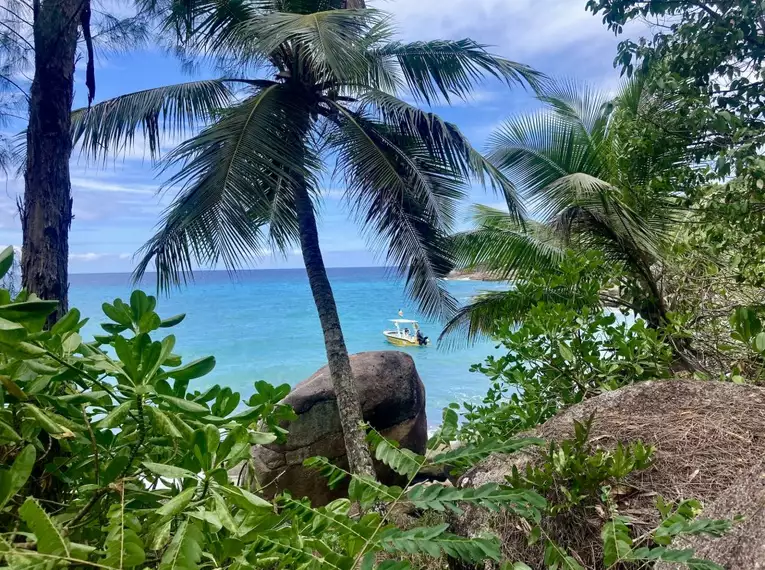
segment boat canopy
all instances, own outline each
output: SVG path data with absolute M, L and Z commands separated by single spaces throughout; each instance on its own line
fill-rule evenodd
M 418 321 L 405 319 L 394 319 L 390 321 L 397 324 L 418 324 Z

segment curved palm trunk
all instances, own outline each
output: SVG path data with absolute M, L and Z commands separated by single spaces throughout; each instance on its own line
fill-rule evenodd
M 69 163 L 72 147 L 70 132 L 76 45 L 78 34 L 79 13 L 83 4 L 80 0 L 58 0 L 53 2 L 35 2 L 34 27 L 35 71 L 30 93 L 24 201 L 21 210 L 23 245 L 21 265 L 23 286 L 43 299 L 59 300 L 59 308 L 50 320 L 54 321 L 68 310 L 68 236 L 72 218 L 72 205 Z
M 336 305 L 319 245 L 318 234 L 313 207 L 306 187 L 302 186 L 295 189 L 295 198 L 298 217 L 302 253 L 311 289 L 322 326 L 330 375 L 335 393 L 351 472 L 355 474 L 375 477 L 371 456 L 366 442 L 364 430 L 360 426 L 362 419 L 362 411 L 355 385 L 347 348 L 344 340 Z

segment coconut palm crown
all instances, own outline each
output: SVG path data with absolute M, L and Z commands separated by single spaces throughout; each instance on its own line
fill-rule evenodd
M 526 280 L 545 268 L 555 270 L 570 248 L 581 251 L 594 250 L 601 252 L 607 261 L 621 266 L 628 277 L 618 295 L 604 300 L 638 312 L 651 325 L 657 327 L 667 323 L 667 311 L 657 270 L 667 250 L 668 241 L 680 218 L 679 203 L 685 176 L 692 176 L 685 167 L 690 136 L 662 122 L 674 105 L 671 100 L 647 92 L 645 77 L 638 77 L 625 84 L 614 98 L 585 86 L 563 82 L 546 86 L 539 96 L 545 107 L 539 111 L 510 118 L 489 138 L 487 158 L 515 184 L 533 219 L 521 224 L 513 213 L 483 206 L 475 206 L 475 229 L 454 237 L 458 267 L 480 267 L 506 280 Z M 526 306 L 514 291 L 485 294 L 457 312 L 447 325 L 442 337 L 458 330 L 466 331 L 468 338 L 491 333 L 498 319 L 520 319 Z M 549 291 L 550 299 L 560 298 L 564 291 Z
M 161 136 L 192 135 L 162 159 L 170 187 L 177 190 L 176 199 L 165 213 L 155 236 L 143 247 L 135 274 L 138 279 L 153 265 L 162 290 L 184 283 L 196 265 L 237 268 L 265 250 L 284 251 L 300 245 L 324 334 L 330 371 L 338 400 L 352 470 L 369 474 L 372 468 L 359 426 L 361 416 L 338 315 L 319 246 L 315 215 L 322 196 L 321 178 L 329 171 L 344 182 L 344 198 L 373 245 L 385 251 L 385 261 L 405 275 L 407 290 L 426 314 L 444 317 L 457 308 L 455 302 L 444 290 L 439 280 L 453 267 L 447 239 L 454 221 L 455 209 L 471 180 L 490 185 L 504 196 L 513 215 L 520 220 L 524 214 L 509 180 L 472 147 L 456 127 L 400 98 L 432 105 L 468 98 L 473 88 L 488 76 L 509 84 L 536 83 L 539 76 L 527 67 L 490 54 L 485 47 L 471 40 L 411 42 L 394 41 L 388 16 L 357 1 L 322 0 L 173 0 L 169 6 L 158 4 L 153 8 L 166 14 L 166 28 L 178 36 L 184 55 L 215 62 L 228 73 L 226 78 L 158 88 L 122 96 L 75 113 L 73 135 L 85 153 L 98 160 L 132 145 L 137 135 L 143 135 L 153 158 L 158 156 Z

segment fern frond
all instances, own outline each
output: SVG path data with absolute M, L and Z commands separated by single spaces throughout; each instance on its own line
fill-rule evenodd
M 420 527 L 405 531 L 396 528 L 390 529 L 380 535 L 380 545 L 388 552 L 404 552 L 410 554 L 426 554 L 432 557 L 437 558 L 443 555 L 469 562 L 480 562 L 488 559 L 500 561 L 500 542 L 497 537 L 491 536 L 468 538 L 462 537 L 446 532 L 449 525 L 445 523 L 434 527 Z
M 459 514 L 463 512 L 459 504 L 469 504 L 486 508 L 495 511 L 506 509 L 528 520 L 540 521 L 542 511 L 546 506 L 546 500 L 536 492 L 525 489 L 515 489 L 494 483 L 490 483 L 476 488 L 458 488 L 437 484 L 414 486 L 407 491 L 407 498 L 416 508 L 433 510 L 440 512 L 448 510 Z

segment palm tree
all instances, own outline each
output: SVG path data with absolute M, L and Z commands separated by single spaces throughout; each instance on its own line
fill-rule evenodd
M 338 0 L 191 0 L 181 9 L 176 1 L 167 25 L 183 34 L 183 48 L 191 55 L 212 58 L 237 73 L 228 78 L 169 86 L 119 97 L 76 114 L 74 136 L 91 156 L 100 157 L 131 144 L 137 132 L 144 132 L 152 154 L 158 152 L 161 133 L 177 135 L 202 122 L 207 125 L 165 157 L 166 168 L 177 169 L 167 184 L 180 189 L 157 234 L 145 245 L 135 275 L 139 279 L 153 262 L 160 289 L 184 283 L 195 264 L 235 269 L 267 247 L 282 252 L 299 243 L 323 332 L 328 364 L 337 398 L 350 467 L 354 473 L 374 475 L 361 424 L 362 416 L 338 313 L 320 249 L 315 213 L 322 196 L 319 178 L 328 167 L 345 181 L 345 199 L 373 244 L 387 250 L 386 260 L 406 276 L 406 288 L 427 315 L 446 316 L 457 306 L 439 282 L 452 266 L 447 237 L 467 181 L 478 178 L 504 194 L 514 215 L 523 216 L 510 182 L 471 146 L 456 127 L 398 98 L 402 92 L 428 104 L 468 97 L 471 90 L 486 74 L 509 84 L 537 81 L 537 75 L 526 67 L 492 55 L 472 40 L 403 43 L 392 41 L 388 16 L 376 10 L 348 8 Z
M 554 84 L 538 96 L 546 106 L 541 111 L 508 119 L 490 138 L 488 157 L 519 188 L 534 221 L 519 224 L 518 217 L 497 209 L 480 206 L 475 211 L 476 229 L 454 237 L 459 267 L 482 267 L 506 279 L 525 279 L 540 269 L 557 267 L 568 249 L 601 251 L 608 261 L 619 264 L 626 272 L 620 297 L 607 299 L 637 312 L 654 328 L 667 324 L 667 310 L 656 267 L 663 258 L 671 230 L 678 221 L 678 205 L 689 138 L 680 130 L 671 130 L 664 121 L 673 102 L 648 93 L 644 78 L 637 78 L 624 85 L 615 99 L 574 84 Z M 498 316 L 512 317 L 522 313 L 517 294 L 492 293 L 459 310 L 444 330 L 444 334 L 466 328 L 468 335 L 490 334 Z M 566 293 L 562 290 L 548 291 L 552 299 Z

